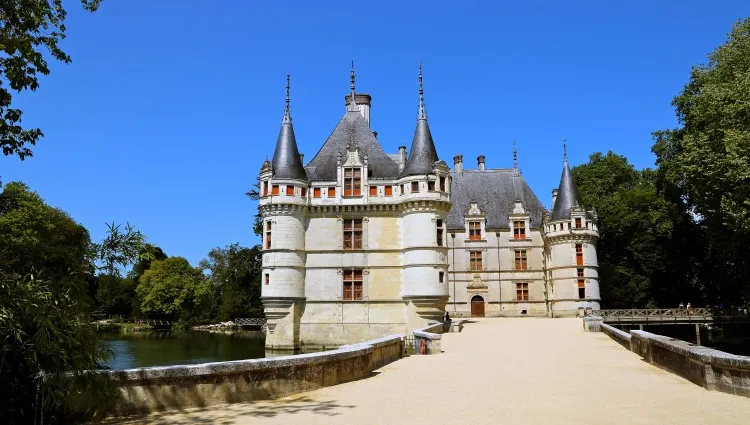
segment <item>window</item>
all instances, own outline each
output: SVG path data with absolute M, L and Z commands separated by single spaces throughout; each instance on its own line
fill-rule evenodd
M 268 196 L 268 182 L 263 182 L 263 196 Z
M 303 187 L 302 189 L 301 187 L 301 195 L 302 197 L 306 197 L 307 191 L 307 189 Z
M 442 247 L 443 245 L 443 235 L 444 231 L 443 226 L 443 220 L 441 219 L 437 219 L 436 222 L 436 238 L 437 246 Z
M 428 191 L 430 192 L 434 192 L 435 190 L 435 182 L 430 180 L 429 182 L 428 180 Z
M 272 195 L 279 195 L 279 185 L 272 185 Z
M 479 221 L 470 221 L 469 224 L 469 240 L 481 240 L 481 222 Z
M 515 253 L 515 269 L 518 270 L 527 270 L 527 252 L 524 250 L 516 250 Z
M 515 221 L 513 222 L 514 232 L 514 239 L 526 239 L 525 226 L 525 221 Z
M 286 188 L 286 195 L 289 196 L 294 196 L 294 186 L 287 185 Z
M 265 285 L 269 285 L 270 283 L 270 276 L 267 272 L 267 274 L 265 274 Z
M 266 249 L 270 249 L 271 247 L 271 236 L 272 222 L 267 220 L 266 225 L 266 231 L 265 236 L 266 234 L 266 240 L 265 245 Z
M 344 270 L 343 293 L 343 300 L 363 300 L 363 274 L 362 270 L 354 269 Z
M 516 300 L 519 301 L 528 301 L 529 290 L 528 287 L 529 283 L 516 283 Z
M 320 198 L 321 196 L 321 188 L 317 187 L 313 189 L 313 194 L 314 198 Z
M 411 185 L 411 192 L 414 193 L 418 193 L 419 191 L 419 183 L 417 182 L 412 182 Z
M 446 183 L 446 179 L 445 177 L 441 177 L 439 178 L 440 186 L 440 191 L 445 192 Z
M 439 281 L 440 283 L 444 283 L 444 279 L 445 273 L 441 271 L 440 273 L 439 271 Z
M 576 265 L 583 265 L 583 255 L 582 244 L 577 244 L 575 245 L 576 257 Z
M 583 279 L 578 279 L 578 293 L 579 299 L 585 299 L 585 280 Z
M 362 219 L 344 219 L 344 246 L 343 244 L 344 249 L 362 249 Z
M 582 227 L 582 219 L 580 218 L 575 218 L 575 228 L 577 229 L 581 229 Z
M 373 197 L 377 196 L 377 186 L 369 186 L 369 196 Z
M 405 185 L 401 184 L 403 185 L 400 185 L 400 194 L 403 195 L 405 194 Z
M 344 168 L 344 196 L 361 196 L 361 168 Z
M 392 196 L 393 188 L 392 186 L 385 186 L 385 196 Z
M 334 187 L 329 187 L 327 193 L 329 198 L 334 198 L 336 195 L 336 188 Z
M 580 279 L 580 277 L 584 277 L 584 269 L 580 268 L 578 269 L 577 270 L 577 275 Z
M 482 269 L 482 252 L 480 251 L 470 251 L 470 270 L 473 271 L 481 271 Z

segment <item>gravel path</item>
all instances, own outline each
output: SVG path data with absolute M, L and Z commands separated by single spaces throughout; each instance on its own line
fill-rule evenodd
M 443 335 L 443 354 L 432 356 L 413 356 L 388 365 L 370 378 L 271 401 L 219 406 L 175 414 L 163 413 L 117 423 L 162 425 L 171 424 L 302 424 L 306 425 L 363 424 L 568 424 L 719 425 L 750 424 L 750 399 L 706 390 L 683 379 L 645 363 L 639 356 L 626 350 L 602 333 L 583 333 L 580 319 L 530 319 L 481 319 L 464 327 L 463 333 Z

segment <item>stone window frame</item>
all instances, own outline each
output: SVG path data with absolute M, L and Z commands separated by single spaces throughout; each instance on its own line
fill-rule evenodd
M 364 242 L 365 234 L 365 219 L 360 217 L 342 217 L 342 249 L 346 251 L 360 251 L 366 248 Z M 350 236 L 350 241 L 351 246 L 347 248 L 347 236 Z M 359 247 L 356 246 L 357 239 L 356 237 L 359 233 Z M 351 223 L 351 227 L 347 228 L 348 221 Z M 357 224 L 359 224 L 359 228 L 357 228 Z M 350 235 L 346 235 L 348 231 Z
M 483 250 L 474 249 L 476 250 L 469 250 L 469 271 L 474 272 L 479 271 L 483 271 Z M 478 263 L 478 268 L 474 266 L 477 261 Z M 476 256 L 478 258 L 473 258 Z
M 515 300 L 518 301 L 529 301 L 529 282 L 515 282 L 516 291 L 516 295 Z
M 528 249 L 513 249 L 514 253 L 514 271 L 524 271 L 529 270 L 528 263 Z M 519 267 L 520 264 L 520 269 Z

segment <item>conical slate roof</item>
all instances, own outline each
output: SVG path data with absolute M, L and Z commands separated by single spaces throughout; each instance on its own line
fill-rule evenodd
M 401 176 L 406 176 L 432 173 L 434 163 L 439 160 L 428 123 L 424 103 L 422 83 L 422 78 L 421 65 L 420 63 L 419 84 L 419 94 L 420 98 L 417 125 L 412 143 L 409 157 L 403 170 Z
M 583 209 L 583 202 L 577 187 L 574 181 L 572 173 L 566 158 L 564 162 L 564 166 L 554 206 L 550 217 L 550 221 L 570 219 L 571 215 L 571 209 L 575 206 L 579 206 Z
M 288 179 L 307 180 L 307 176 L 300 157 L 292 124 L 289 101 L 289 75 L 287 78 L 287 94 L 285 111 L 272 162 L 274 171 L 273 178 L 278 179 Z

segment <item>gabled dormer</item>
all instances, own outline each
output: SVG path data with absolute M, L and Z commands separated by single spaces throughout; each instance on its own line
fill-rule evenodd
M 352 138 L 347 146 L 346 151 L 341 154 L 337 160 L 337 168 L 338 180 L 343 190 L 342 195 L 345 197 L 360 197 L 365 194 L 368 171 L 368 162 L 367 155 L 360 150 L 352 131 Z
M 480 209 L 477 202 L 470 202 L 464 213 L 464 217 L 466 229 L 467 239 L 468 242 L 477 242 L 486 241 L 486 219 L 485 212 Z
M 516 242 L 531 240 L 530 229 L 530 217 L 523 204 L 520 200 L 517 199 L 514 204 L 513 210 L 508 217 L 508 222 L 510 230 L 510 240 Z

